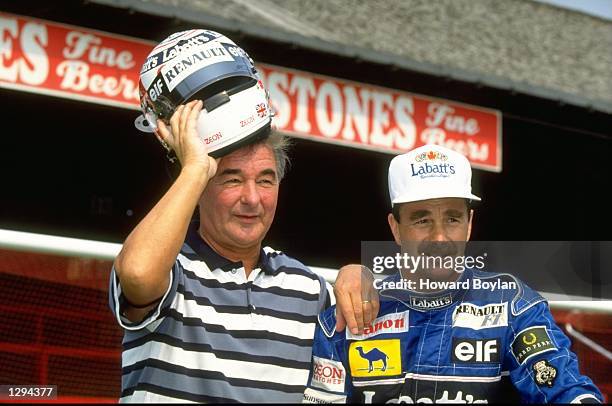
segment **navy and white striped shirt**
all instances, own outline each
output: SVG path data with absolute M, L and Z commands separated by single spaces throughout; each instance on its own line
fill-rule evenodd
M 197 224 L 193 223 L 171 272 L 170 285 L 159 305 L 140 323 L 132 323 L 121 314 L 126 302 L 114 270 L 111 274 L 110 305 L 120 325 L 125 329 L 122 359 L 122 402 L 300 402 L 307 383 L 310 368 L 313 338 L 318 313 L 334 303 L 330 285 L 298 261 L 267 247 L 262 249 L 258 265 L 247 278 L 241 262 L 235 263 L 217 254 L 197 234 Z

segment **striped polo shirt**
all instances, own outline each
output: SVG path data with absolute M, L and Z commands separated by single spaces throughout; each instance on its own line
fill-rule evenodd
M 110 306 L 124 332 L 122 360 L 121 402 L 301 402 L 310 369 L 313 338 L 318 313 L 334 303 L 330 285 L 298 261 L 268 247 L 261 250 L 258 266 L 246 277 L 242 262 L 231 262 L 214 251 L 199 237 L 197 223 L 192 223 L 183 246 L 171 271 L 169 287 L 159 304 L 139 323 L 132 323 L 121 314 L 126 302 L 113 268 L 110 284 Z

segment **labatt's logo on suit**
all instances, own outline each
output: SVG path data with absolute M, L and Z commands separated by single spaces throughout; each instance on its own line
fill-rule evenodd
M 411 163 L 411 176 L 418 176 L 422 178 L 429 177 L 447 177 L 455 174 L 455 166 L 447 163 L 448 157 L 441 152 L 430 150 L 431 151 L 424 152 L 416 156 L 415 159 L 416 163 Z

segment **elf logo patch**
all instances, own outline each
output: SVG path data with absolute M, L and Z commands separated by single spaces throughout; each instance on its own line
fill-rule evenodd
M 500 340 L 496 338 L 495 339 L 483 340 L 454 337 L 452 341 L 452 361 L 456 363 L 495 363 L 500 362 Z
M 519 364 L 523 364 L 528 359 L 537 354 L 549 351 L 556 351 L 557 349 L 552 340 L 545 326 L 534 326 L 523 330 L 517 335 L 511 345 L 513 354 Z

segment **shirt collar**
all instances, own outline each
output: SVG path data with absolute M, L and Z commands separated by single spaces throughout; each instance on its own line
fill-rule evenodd
M 218 269 L 225 271 L 230 271 L 234 269 L 243 267 L 242 261 L 235 262 L 219 254 L 210 247 L 199 234 L 199 222 L 195 221 L 190 223 L 186 237 L 185 243 L 196 253 L 203 259 L 211 270 Z M 273 271 L 269 265 L 268 257 L 262 247 L 256 267 L 267 273 L 272 273 Z

